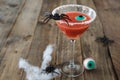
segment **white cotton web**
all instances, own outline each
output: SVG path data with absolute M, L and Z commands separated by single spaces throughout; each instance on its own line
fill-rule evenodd
M 48 45 L 46 48 L 46 49 L 43 53 L 43 61 L 41 65 L 41 69 L 45 69 L 48 65 L 49 63 L 52 59 L 51 55 L 53 51 L 53 46 L 52 45 Z
M 57 73 L 47 73 L 44 71 L 43 71 L 49 64 L 49 63 L 52 59 L 51 55 L 53 51 L 53 46 L 52 45 L 48 45 L 43 53 L 43 61 L 41 65 L 41 68 L 40 68 L 36 66 L 34 66 L 28 63 L 28 61 L 22 58 L 20 58 L 19 63 L 19 68 L 24 69 L 24 70 L 26 73 L 26 79 L 29 80 L 50 80 L 60 75 L 56 74 Z M 54 71 L 60 74 L 60 73 L 59 69 L 55 69 Z

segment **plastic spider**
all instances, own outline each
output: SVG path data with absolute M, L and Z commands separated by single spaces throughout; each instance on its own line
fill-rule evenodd
M 105 37 L 99 37 L 95 40 L 98 42 L 102 42 L 104 47 L 105 46 L 106 46 L 112 43 L 114 43 L 114 40 L 110 40 L 108 37 L 104 36 Z
M 47 69 L 43 70 L 44 71 L 49 74 L 49 73 L 53 73 L 51 74 L 55 73 L 59 75 L 61 73 L 59 73 L 54 70 L 57 68 L 52 65 L 49 66 L 45 68 Z
M 60 15 L 57 13 L 54 14 L 54 15 L 50 13 L 48 15 L 47 13 L 45 20 L 44 18 L 43 23 L 47 23 L 50 19 L 59 20 L 63 20 L 67 22 L 68 25 L 68 21 L 71 21 L 71 19 L 69 18 L 70 17 L 65 14 L 60 14 Z

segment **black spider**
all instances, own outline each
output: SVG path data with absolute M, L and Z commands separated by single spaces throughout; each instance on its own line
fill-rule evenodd
M 106 46 L 112 43 L 114 43 L 114 40 L 110 40 L 108 37 L 104 36 L 105 37 L 99 37 L 95 40 L 98 42 L 102 42 L 104 47 L 105 46 Z
M 45 20 L 44 18 L 43 23 L 47 23 L 50 19 L 59 20 L 63 20 L 67 22 L 68 25 L 68 21 L 71 21 L 71 19 L 69 18 L 70 17 L 65 14 L 60 14 L 60 15 L 57 13 L 53 14 L 55 15 L 49 13 L 48 15 L 47 13 Z
M 49 73 L 53 73 L 51 74 L 55 73 L 59 75 L 61 73 L 59 73 L 54 70 L 57 68 L 52 65 L 49 66 L 45 68 L 47 69 L 43 70 L 44 71 L 49 74 Z

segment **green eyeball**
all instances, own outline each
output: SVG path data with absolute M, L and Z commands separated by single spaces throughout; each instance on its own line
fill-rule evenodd
M 79 21 L 85 20 L 87 18 L 85 16 L 79 15 L 80 16 L 76 16 L 75 19 Z
M 90 70 L 95 69 L 96 68 L 96 64 L 94 60 L 95 59 L 90 58 L 86 58 L 88 59 L 85 59 L 83 63 L 85 68 L 85 69 Z

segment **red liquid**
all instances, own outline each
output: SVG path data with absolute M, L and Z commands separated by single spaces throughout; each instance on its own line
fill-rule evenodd
M 60 23 L 60 20 L 55 22 L 57 23 L 57 24 L 62 31 L 68 38 L 72 39 L 76 39 L 88 28 L 89 24 L 79 24 L 69 25 L 65 23 Z M 90 18 L 90 17 L 85 14 L 78 12 L 66 12 L 68 13 L 64 13 L 69 16 L 69 18 L 73 21 L 68 21 L 68 24 L 70 22 L 75 23 L 73 22 L 77 23 L 76 22 L 78 23 L 83 22 L 91 19 Z M 87 19 L 80 21 L 79 19 L 79 21 L 75 19 L 76 16 L 80 16 L 79 15 L 85 16 L 86 18 Z M 63 21 L 64 21 L 64 20 L 63 19 Z

